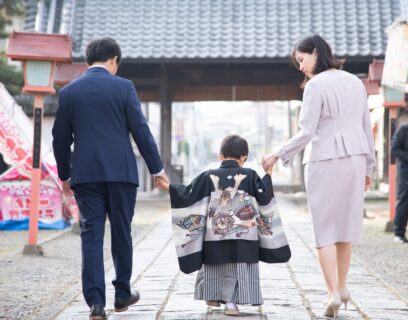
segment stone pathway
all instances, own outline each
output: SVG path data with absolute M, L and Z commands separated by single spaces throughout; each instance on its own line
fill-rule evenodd
M 112 320 L 129 319 L 156 319 L 160 320 L 199 319 L 208 319 L 219 320 L 232 318 L 223 315 L 223 308 L 215 308 L 209 314 L 204 303 L 193 299 L 194 284 L 196 274 L 186 275 L 179 272 L 175 250 L 171 237 L 170 217 L 162 222 L 135 247 L 132 285 L 141 292 L 141 300 L 124 313 L 113 313 L 114 290 L 110 282 L 113 277 L 113 267 L 108 268 L 106 275 L 108 319 Z M 234 318 L 251 319 L 289 319 L 293 320 L 310 319 L 324 319 L 322 302 L 325 298 L 323 279 L 316 260 L 310 220 L 307 216 L 291 203 L 281 200 L 279 206 L 292 252 L 292 258 L 288 264 L 272 265 L 261 263 L 260 268 L 262 291 L 265 301 L 261 311 L 255 306 L 240 306 L 240 316 Z M 399 320 L 408 319 L 408 304 L 406 299 L 402 297 L 377 276 L 371 273 L 364 263 L 353 257 L 349 280 L 349 288 L 352 294 L 352 300 L 347 311 L 342 307 L 338 319 L 388 319 Z M 88 319 L 89 311 L 81 295 L 77 295 L 72 301 L 68 301 L 64 309 L 53 319 L 62 320 L 74 320 Z

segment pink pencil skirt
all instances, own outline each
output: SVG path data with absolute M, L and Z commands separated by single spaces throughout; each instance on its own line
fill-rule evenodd
M 307 163 L 305 166 L 305 183 L 309 210 L 312 216 L 316 246 L 319 248 L 339 242 L 346 242 L 357 243 L 361 240 L 363 219 L 366 166 L 366 155 L 355 155 L 353 156 Z

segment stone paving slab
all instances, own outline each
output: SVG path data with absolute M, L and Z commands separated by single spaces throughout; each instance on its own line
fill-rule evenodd
M 125 313 L 113 313 L 114 292 L 111 283 L 114 273 L 111 265 L 106 274 L 107 298 L 107 310 L 109 319 L 147 319 L 167 320 L 186 319 L 192 320 L 199 319 L 223 320 L 232 318 L 224 315 L 222 308 L 214 308 L 209 312 L 204 302 L 193 300 L 196 273 L 187 275 L 180 272 L 178 268 L 176 254 L 171 237 L 170 217 L 163 221 L 135 247 L 132 285 L 141 292 L 141 299 L 138 304 L 131 306 Z M 260 275 L 264 304 L 261 309 L 255 306 L 240 306 L 240 319 L 278 319 L 287 320 L 326 319 L 322 315 L 324 307 L 323 302 L 326 298 L 324 290 L 324 282 L 316 258 L 312 231 L 309 217 L 303 213 L 299 213 L 299 209 L 290 202 L 283 201 L 279 203 L 288 239 L 292 250 L 292 257 L 289 263 L 272 265 L 260 263 Z M 349 303 L 348 310 L 341 309 L 338 320 L 349 319 L 408 319 L 408 306 L 403 297 L 401 297 L 368 270 L 363 264 L 353 257 L 349 281 L 349 288 L 352 294 L 352 299 Z M 66 307 L 56 318 L 57 320 L 88 319 L 88 308 L 80 295 L 66 305 Z

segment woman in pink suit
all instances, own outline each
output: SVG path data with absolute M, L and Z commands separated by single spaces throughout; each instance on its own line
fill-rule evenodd
M 347 307 L 350 294 L 346 287 L 346 280 L 351 258 L 352 244 L 360 240 L 362 232 L 364 193 L 370 186 L 374 167 L 374 147 L 370 121 L 366 90 L 363 84 L 356 76 L 341 70 L 343 61 L 334 58 L 330 47 L 324 39 L 317 34 L 301 40 L 295 47 L 292 53 L 292 59 L 299 70 L 305 74 L 303 101 L 299 117 L 299 131 L 276 151 L 264 157 L 262 163 L 265 168 L 272 167 L 280 157 L 284 165 L 296 154 L 305 148 L 303 163 L 305 167 L 305 183 L 309 209 L 312 216 L 315 238 L 319 261 L 328 291 L 328 298 L 324 314 L 335 318 L 342 303 Z

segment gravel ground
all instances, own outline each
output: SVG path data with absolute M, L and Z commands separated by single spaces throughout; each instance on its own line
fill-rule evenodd
M 366 267 L 373 271 L 384 283 L 393 288 L 408 301 L 408 244 L 395 243 L 393 240 L 394 236 L 393 233 L 388 233 L 384 232 L 386 223 L 389 219 L 388 205 L 388 201 L 383 201 L 374 200 L 372 201 L 366 201 L 366 207 L 367 215 L 372 219 L 364 219 L 364 237 L 362 243 L 354 248 L 354 253 Z
M 0 276 L 3 280 L 0 286 L 1 297 L 0 302 L 0 318 L 11 319 L 38 319 L 37 315 L 52 302 L 58 300 L 68 288 L 77 283 L 79 278 L 81 262 L 80 261 L 80 247 L 79 236 L 71 233 L 67 233 L 61 237 L 42 245 L 46 255 L 44 257 L 24 256 L 20 254 L 10 258 L 0 260 Z
M 62 305 L 80 291 L 80 275 L 81 269 L 80 240 L 79 236 L 71 232 L 53 231 L 54 232 L 40 230 L 39 243 L 44 239 L 61 234 L 60 236 L 43 244 L 45 257 L 24 256 L 20 253 L 12 253 L 17 251 L 21 252 L 22 248 L 27 240 L 27 232 L 0 232 L 0 280 L 0 319 L 48 319 L 51 315 L 50 311 L 57 305 Z M 135 244 L 168 212 L 168 202 L 139 201 L 136 210 L 136 214 L 133 221 L 132 230 Z M 106 265 L 111 265 L 110 248 L 110 238 L 109 225 L 107 224 L 104 250 Z

